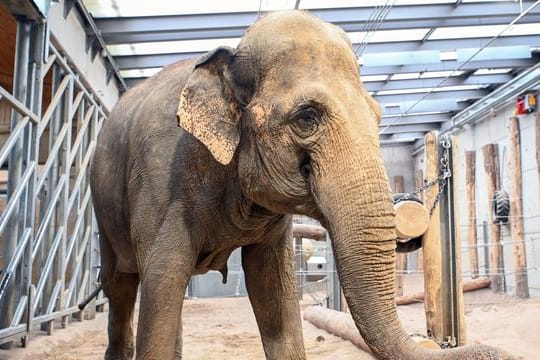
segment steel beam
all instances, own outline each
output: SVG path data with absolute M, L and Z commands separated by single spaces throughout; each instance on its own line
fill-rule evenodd
M 420 40 L 416 41 L 387 42 L 375 43 L 369 43 L 363 53 L 363 54 L 385 52 L 401 52 L 410 51 L 435 50 L 450 51 L 465 48 L 480 48 L 490 41 L 492 37 L 486 37 L 482 38 L 454 39 L 429 40 L 424 42 Z M 493 42 L 490 46 L 516 46 L 521 45 L 536 46 L 540 46 L 540 35 L 525 35 L 521 36 L 512 36 L 500 37 Z
M 444 71 L 448 71 L 456 69 L 461 66 L 461 71 L 474 71 L 478 69 L 483 69 L 487 68 L 494 69 L 508 68 L 517 69 L 527 68 L 537 64 L 540 59 L 537 57 L 531 59 L 498 60 L 490 61 L 472 61 L 464 65 L 463 62 L 453 61 L 443 61 L 439 63 L 433 64 L 401 65 L 391 66 L 361 67 L 361 76 L 373 75 L 396 74 L 422 72 Z M 135 78 L 125 78 L 126 84 L 131 87 L 145 80 L 147 77 L 139 77 Z M 117 63 L 122 57 L 117 57 Z M 367 81 L 365 84 L 369 84 Z
M 401 124 L 397 123 L 392 125 L 380 126 L 380 130 L 385 129 L 384 134 L 410 133 L 419 132 L 427 132 L 432 131 L 439 130 L 440 126 L 440 123 L 435 123 L 413 124 Z
M 537 64 L 540 60 L 537 56 L 531 59 L 514 59 L 502 60 L 480 61 L 471 61 L 466 64 L 463 62 L 453 60 L 449 61 L 442 61 L 438 63 L 430 64 L 401 65 L 389 66 L 375 66 L 369 67 L 365 66 L 361 66 L 361 76 L 372 75 L 395 74 L 423 72 L 440 71 L 446 71 L 458 69 L 465 71 L 473 71 L 479 69 L 490 68 L 490 69 L 513 68 L 527 68 Z
M 509 81 L 514 77 L 510 74 L 498 74 L 494 75 L 475 75 L 467 77 L 461 76 L 450 77 L 445 80 L 442 78 L 431 78 L 404 80 L 395 80 L 385 81 L 367 82 L 363 84 L 367 91 L 377 91 L 396 90 L 420 88 L 427 88 L 443 86 L 479 85 L 488 84 L 502 84 Z
M 415 101 L 402 102 L 398 104 L 398 106 L 387 107 L 383 107 L 383 115 L 392 116 L 399 116 L 405 112 L 412 113 L 433 112 L 438 111 L 451 112 L 455 112 L 463 110 L 467 107 L 467 104 L 462 102 L 457 102 L 451 99 L 431 100 L 426 99 L 418 103 Z
M 447 121 L 451 119 L 452 113 L 427 113 L 425 114 L 419 114 L 399 116 L 385 116 L 382 120 L 380 126 L 383 127 L 388 125 L 399 124 L 414 124 L 437 123 L 441 123 Z
M 395 6 L 391 9 L 382 25 L 381 30 L 388 29 L 416 28 L 421 24 L 427 28 L 443 26 L 461 26 L 485 24 L 506 24 L 519 14 L 520 9 L 518 4 L 503 2 L 485 4 L 479 3 L 462 4 L 457 7 L 451 4 L 443 4 Z M 108 18 L 96 19 L 98 26 L 106 36 L 124 34 L 140 34 L 147 32 L 155 34 L 161 32 L 172 34 L 181 29 L 192 33 L 184 33 L 185 37 L 175 40 L 197 38 L 196 30 L 213 31 L 218 34 L 223 31 L 235 30 L 241 33 L 258 18 L 257 12 L 200 14 L 163 16 Z M 359 7 L 357 8 L 339 8 L 313 9 L 309 11 L 324 20 L 343 27 L 347 31 L 363 31 L 375 8 L 371 7 Z M 540 9 L 534 9 L 529 16 L 540 15 Z M 525 5 L 534 3 L 532 1 L 524 1 Z
M 369 44 L 363 53 L 392 52 L 401 52 L 429 50 L 435 50 L 450 51 L 463 48 L 477 48 L 482 46 L 490 40 L 490 38 L 474 38 L 470 39 L 455 39 L 420 41 L 408 41 L 398 42 L 376 43 Z M 115 60 L 121 70 L 128 69 L 143 68 L 160 67 L 182 59 L 201 56 L 205 52 L 181 52 L 179 53 L 174 53 L 143 55 L 115 56 Z M 540 46 L 540 35 L 530 35 L 528 36 L 505 37 L 495 40 L 492 46 L 516 46 L 521 45 L 536 46 Z
M 421 101 L 424 102 L 434 100 L 452 100 L 453 102 L 462 101 L 466 99 L 479 99 L 485 96 L 490 92 L 486 89 L 479 89 L 477 90 L 461 90 L 435 91 L 430 93 Z M 373 96 L 377 101 L 383 105 L 404 102 L 413 102 L 423 98 L 426 93 L 422 91 L 421 93 L 405 94 L 379 95 L 375 95 Z M 435 109 L 426 110 L 434 112 L 443 111 L 446 109 Z M 420 111 L 416 110 L 415 113 Z
M 116 44 L 137 43 L 164 41 L 172 41 L 195 40 L 215 38 L 240 38 L 245 32 L 248 27 L 224 27 L 215 29 L 205 29 L 187 30 L 178 28 L 158 31 L 133 31 L 104 33 L 103 37 L 107 44 L 112 45 Z M 451 18 L 446 20 L 428 19 L 422 21 L 422 27 L 429 28 L 456 27 L 482 25 L 505 25 L 511 22 L 516 16 L 513 15 L 509 16 L 502 16 L 482 18 Z M 410 20 L 406 21 L 386 21 L 381 24 L 379 30 L 398 30 L 418 28 L 419 24 L 417 20 Z M 346 31 L 351 32 L 360 31 L 364 30 L 365 23 L 360 23 L 340 26 Z M 536 23 L 540 23 L 540 15 L 535 15 L 526 16 L 519 24 Z M 97 20 L 99 24 L 102 20 Z

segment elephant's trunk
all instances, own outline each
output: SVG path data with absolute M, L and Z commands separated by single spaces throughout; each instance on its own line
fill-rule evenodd
M 394 216 L 389 185 L 377 144 L 363 145 L 342 137 L 332 145 L 340 147 L 341 159 L 315 159 L 313 190 L 319 208 L 331 236 L 338 271 L 344 294 L 359 332 L 378 359 L 511 359 L 509 355 L 492 348 L 481 346 L 467 347 L 446 351 L 437 351 L 422 349 L 405 333 L 397 317 L 395 301 L 395 241 Z

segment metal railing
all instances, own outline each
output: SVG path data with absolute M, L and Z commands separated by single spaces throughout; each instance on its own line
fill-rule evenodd
M 0 100 L 11 109 L 10 132 L 0 151 L 0 166 L 8 178 L 4 206 L 0 216 L 0 335 L 0 344 L 6 345 L 19 338 L 25 346 L 30 329 L 37 325 L 50 334 L 57 320 L 65 327 L 70 316 L 82 320 L 83 315 L 76 305 L 94 290 L 98 282 L 99 262 L 99 247 L 91 199 L 88 169 L 98 133 L 107 114 L 103 106 L 85 83 L 83 76 L 76 72 L 52 35 L 48 34 L 45 25 L 26 20 L 18 20 L 13 93 L 0 87 Z M 94 305 L 102 304 L 105 300 L 100 296 Z

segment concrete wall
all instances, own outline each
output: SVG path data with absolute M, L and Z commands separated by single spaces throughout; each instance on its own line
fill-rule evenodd
M 405 191 L 409 192 L 414 190 L 415 186 L 414 181 L 414 160 L 411 154 L 413 149 L 412 145 L 388 145 L 381 148 L 384 161 L 388 177 L 390 181 L 392 190 L 396 189 L 394 181 L 395 176 L 403 176 Z
M 469 252 L 473 250 L 467 247 L 467 233 L 469 226 L 467 213 L 469 205 L 466 201 L 465 174 L 465 151 L 476 150 L 476 192 L 477 240 L 479 244 L 484 244 L 483 228 L 482 223 L 491 221 L 492 217 L 489 211 L 486 189 L 487 182 L 482 151 L 483 146 L 490 143 L 495 143 L 499 145 L 499 151 L 502 185 L 502 189 L 510 194 L 510 176 L 508 164 L 508 150 L 509 142 L 507 126 L 507 120 L 514 114 L 514 105 L 511 105 L 495 114 L 486 114 L 485 118 L 466 129 L 462 129 L 454 134 L 457 138 L 459 143 L 458 162 L 458 192 L 461 235 L 463 247 L 463 256 L 462 260 L 464 276 L 468 276 L 470 272 L 469 259 Z M 523 214 L 529 282 L 531 294 L 540 296 L 540 211 L 539 196 L 540 192 L 535 153 L 535 115 L 530 115 L 520 115 L 522 172 L 523 192 Z M 514 244 L 510 235 L 510 225 L 503 225 L 502 232 L 504 247 L 505 278 L 509 294 L 513 293 L 515 284 L 513 249 Z M 484 247 L 479 247 L 478 251 L 480 270 L 481 275 L 485 270 Z M 415 156 L 414 160 L 415 168 L 423 169 L 423 151 Z

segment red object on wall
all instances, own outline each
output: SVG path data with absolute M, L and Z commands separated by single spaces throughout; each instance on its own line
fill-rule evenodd
M 517 97 L 515 114 L 520 115 L 532 113 L 536 111 L 537 107 L 537 101 L 536 97 L 537 93 L 535 92 L 528 92 L 524 94 Z

